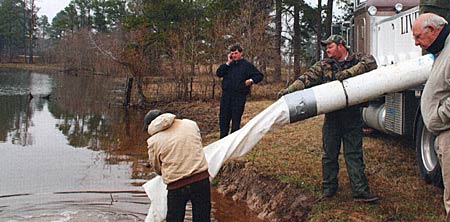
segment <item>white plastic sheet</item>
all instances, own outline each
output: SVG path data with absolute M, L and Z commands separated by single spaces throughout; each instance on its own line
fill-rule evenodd
M 244 155 L 250 151 L 266 133 L 289 123 L 289 111 L 283 97 L 281 98 L 252 119 L 239 130 L 228 136 L 209 145 L 204 148 L 205 155 L 209 165 L 209 172 L 212 179 L 216 176 L 224 162 L 229 159 L 239 157 Z M 167 209 L 167 193 L 166 186 L 163 182 L 161 177 L 157 176 L 143 185 L 145 191 L 149 197 L 151 204 L 145 222 L 159 222 L 165 220 Z

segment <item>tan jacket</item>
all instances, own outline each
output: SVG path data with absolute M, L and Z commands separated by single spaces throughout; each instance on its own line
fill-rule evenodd
M 442 50 L 436 58 L 432 68 L 430 76 L 426 83 L 421 100 L 421 111 L 424 122 L 428 130 L 437 135 L 442 131 L 450 129 L 450 34 L 446 39 L 444 48 Z
M 168 184 L 204 171 L 208 170 L 207 162 L 204 155 L 202 141 L 199 128 L 194 121 L 186 119 L 175 119 L 175 115 L 168 113 L 166 113 L 159 116 L 151 122 L 148 128 L 148 132 L 150 136 L 147 141 L 148 147 L 148 153 L 150 162 L 158 173 L 162 175 L 164 183 Z

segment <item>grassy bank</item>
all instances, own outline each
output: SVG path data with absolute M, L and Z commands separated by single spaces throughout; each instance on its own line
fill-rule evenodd
M 442 190 L 426 183 L 420 179 L 417 168 L 414 149 L 408 138 L 387 136 L 381 134 L 368 137 L 364 137 L 363 144 L 366 172 L 372 192 L 380 196 L 380 201 L 375 204 L 360 204 L 353 201 L 343 155 L 340 156 L 339 190 L 337 196 L 329 200 L 317 201 L 308 215 L 308 221 L 312 222 L 327 221 L 438 221 L 444 221 L 444 209 L 442 201 Z M 248 162 L 257 169 L 259 173 L 275 178 L 281 182 L 288 183 L 304 191 L 318 199 L 321 195 L 321 131 L 323 116 L 318 116 L 307 120 L 288 125 L 266 135 L 243 160 Z M 274 101 L 254 101 L 248 103 L 243 121 L 246 122 Z
M 33 71 L 38 72 L 52 73 L 61 72 L 62 70 L 62 68 L 57 65 L 39 64 L 35 64 L 15 63 L 8 63 L 4 64 L 0 63 L 0 69 L 16 69 Z

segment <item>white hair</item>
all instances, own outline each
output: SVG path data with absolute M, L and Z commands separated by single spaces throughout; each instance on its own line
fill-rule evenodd
M 440 28 L 449 23 L 442 17 L 438 15 L 432 13 L 428 13 L 427 12 L 428 16 L 423 17 L 422 28 L 428 27 L 426 26 L 431 26 L 436 28 Z M 424 15 L 426 15 L 425 13 Z

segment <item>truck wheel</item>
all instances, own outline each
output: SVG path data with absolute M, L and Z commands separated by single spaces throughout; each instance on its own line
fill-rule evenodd
M 425 127 L 423 122 L 422 117 L 420 117 L 416 128 L 416 135 L 415 140 L 418 165 L 421 178 L 425 180 L 428 184 L 433 184 L 439 187 L 443 187 L 441 172 L 441 167 L 437 155 L 435 151 L 434 142 L 436 137 L 430 132 Z

